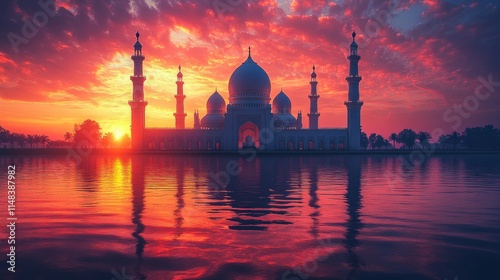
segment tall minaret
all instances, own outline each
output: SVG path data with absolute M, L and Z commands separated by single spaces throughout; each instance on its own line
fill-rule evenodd
M 131 131 L 132 149 L 142 150 L 144 146 L 143 143 L 143 136 L 145 125 L 145 108 L 149 102 L 144 101 L 144 82 L 146 78 L 143 74 L 143 62 L 145 58 L 142 54 L 142 46 L 139 41 L 140 34 L 137 31 L 136 35 L 137 41 L 134 45 L 134 54 L 130 57 L 134 62 L 134 75 L 129 77 L 133 83 L 133 100 L 128 102 L 131 108 Z
M 363 102 L 359 100 L 359 83 L 362 78 L 358 74 L 358 64 L 360 57 L 357 52 L 358 46 L 355 40 L 356 33 L 353 30 L 352 36 L 353 40 L 350 46 L 350 55 L 347 57 L 350 62 L 349 76 L 345 77 L 349 85 L 348 94 L 348 101 L 344 102 L 347 108 L 348 143 L 348 150 L 360 150 L 361 125 L 360 116 L 361 107 L 363 104 Z
M 182 79 L 183 75 L 181 71 L 181 66 L 179 65 L 178 70 L 179 68 L 179 71 L 177 75 L 177 82 L 176 80 L 177 88 L 177 94 L 175 95 L 176 101 L 176 113 L 174 113 L 176 125 L 176 129 L 185 129 L 185 118 L 187 115 L 184 111 L 184 103 L 183 103 L 186 96 L 183 93 L 183 85 L 184 83 Z
M 309 120 L 309 129 L 318 129 L 318 121 L 320 114 L 318 111 L 318 101 L 319 95 L 317 95 L 317 85 L 318 83 L 316 79 L 315 66 L 312 67 L 313 71 L 311 75 L 311 79 L 310 83 L 311 87 L 311 94 L 308 96 L 310 100 L 310 113 L 308 114 Z

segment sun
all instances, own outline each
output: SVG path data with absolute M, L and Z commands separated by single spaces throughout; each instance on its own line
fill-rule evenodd
M 123 130 L 119 129 L 115 129 L 113 132 L 115 139 L 116 140 L 117 140 L 121 139 L 124 134 Z

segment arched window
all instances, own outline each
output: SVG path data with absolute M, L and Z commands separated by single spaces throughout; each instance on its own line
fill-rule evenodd
M 308 147 L 309 150 L 314 150 L 315 148 L 314 141 L 313 140 L 309 140 Z
M 279 150 L 285 150 L 286 148 L 285 141 L 281 140 L 279 143 Z

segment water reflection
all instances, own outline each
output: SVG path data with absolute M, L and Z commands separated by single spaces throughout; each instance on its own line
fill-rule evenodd
M 23 241 L 22 255 L 29 260 L 21 264 L 27 268 L 18 274 L 21 279 L 112 279 L 111 270 L 121 271 L 122 266 L 137 279 L 197 279 L 282 279 L 283 272 L 299 267 L 307 279 L 454 279 L 491 279 L 500 274 L 500 210 L 498 203 L 500 196 L 500 164 L 497 157 L 437 157 L 410 168 L 400 163 L 397 157 L 329 156 L 262 156 L 251 161 L 235 156 L 153 156 L 114 157 L 90 156 L 62 171 L 48 159 L 26 158 L 13 159 L 19 166 L 19 208 L 25 212 L 18 239 Z M 213 175 L 226 170 L 231 161 L 241 168 L 240 174 L 219 177 L 226 184 L 214 185 Z M 394 186 L 389 186 L 388 178 L 402 177 Z M 0 164 L 9 163 L 13 160 L 0 158 Z M 6 201 L 5 192 L 1 192 L 0 199 Z M 320 243 L 327 240 L 326 248 Z
M 141 157 L 132 157 L 132 174 L 131 178 L 132 194 L 132 223 L 136 226 L 132 235 L 136 240 L 135 253 L 137 260 L 134 269 L 135 275 L 141 279 L 146 279 L 146 275 L 142 273 L 143 257 L 145 247 L 147 243 L 141 234 L 145 231 L 145 227 L 142 221 L 142 213 L 144 209 L 145 189 L 145 178 L 143 158 Z
M 347 184 L 345 196 L 348 217 L 347 221 L 345 237 L 343 242 L 348 254 L 348 263 L 351 269 L 348 275 L 347 279 L 354 279 L 356 271 L 361 268 L 360 258 L 355 250 L 360 244 L 358 237 L 363 226 L 361 218 L 362 201 L 361 188 L 361 159 L 357 156 L 346 158 L 347 174 Z

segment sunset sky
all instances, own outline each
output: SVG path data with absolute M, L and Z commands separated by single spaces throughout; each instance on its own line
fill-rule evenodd
M 198 109 L 202 117 L 206 112 L 205 103 L 216 87 L 227 102 L 228 94 L 227 84 L 231 73 L 246 59 L 248 46 L 252 46 L 252 57 L 271 76 L 271 99 L 283 88 L 292 101 L 293 115 L 302 110 L 306 127 L 309 107 L 310 75 L 312 65 L 316 65 L 319 99 L 320 127 L 345 127 L 347 90 L 348 62 L 346 58 L 353 29 L 358 35 L 361 80 L 360 95 L 365 104 L 362 109 L 362 127 L 367 133 L 376 132 L 385 136 L 405 128 L 430 131 L 441 127 L 445 132 L 462 131 L 467 127 L 492 124 L 500 128 L 500 12 L 496 1 L 441 1 L 433 0 L 387 1 L 323 0 L 301 1 L 293 0 L 271 1 L 208 0 L 204 1 L 118 0 L 87 1 L 65 0 L 56 1 L 56 12 L 48 14 L 36 0 L 4 0 L 0 6 L 0 95 L 0 125 L 12 132 L 47 135 L 53 140 L 62 139 L 65 131 L 72 131 L 73 125 L 89 118 L 99 122 L 104 132 L 129 133 L 130 108 L 127 102 L 132 98 L 132 84 L 129 78 L 133 71 L 132 53 L 136 30 L 140 31 L 144 54 L 145 95 L 148 101 L 146 127 L 174 127 L 174 120 L 177 66 L 181 64 L 185 83 L 186 126 L 193 127 L 193 110 Z

